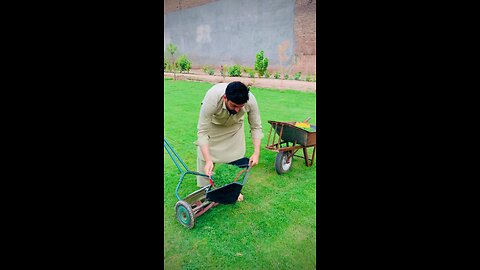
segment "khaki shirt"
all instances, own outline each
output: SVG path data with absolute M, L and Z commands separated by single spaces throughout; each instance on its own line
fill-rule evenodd
M 253 139 L 262 139 L 264 136 L 262 129 L 259 108 L 256 100 L 253 94 L 249 91 L 249 99 L 242 109 L 236 115 L 231 115 L 227 109 L 223 97 L 228 83 L 219 83 L 208 90 L 202 102 L 198 124 L 198 139 L 195 144 L 199 146 L 208 144 L 210 154 L 212 158 L 213 162 L 230 162 L 244 157 L 245 153 L 244 116 L 246 112 L 251 129 L 250 132 Z M 197 153 L 199 159 L 204 160 L 199 147 Z

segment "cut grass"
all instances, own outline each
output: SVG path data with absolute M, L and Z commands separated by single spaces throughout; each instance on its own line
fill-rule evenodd
M 230 183 L 234 182 L 235 178 L 240 184 L 242 181 L 242 176 L 244 176 L 244 173 L 239 173 L 244 170 L 244 168 L 240 168 L 234 165 L 226 164 L 219 164 L 215 166 L 212 178 L 214 182 L 214 186 L 218 188 Z
M 290 172 L 279 176 L 275 171 L 274 164 L 276 153 L 264 149 L 270 129 L 268 120 L 283 121 L 303 121 L 306 117 L 311 117 L 310 123 L 316 123 L 315 94 L 295 91 L 251 88 L 259 104 L 264 134 L 259 164 L 252 168 L 242 192 L 245 196 L 244 201 L 233 205 L 220 205 L 209 210 L 195 220 L 196 224 L 192 230 L 186 229 L 176 221 L 174 207 L 177 201 L 175 190 L 180 175 L 178 170 L 168 154 L 164 152 L 164 269 L 204 269 L 208 268 L 237 269 L 316 269 L 316 263 L 316 171 L 316 164 L 307 168 L 303 159 L 295 157 Z M 196 171 L 196 148 L 194 144 L 200 104 L 206 92 L 213 84 L 207 83 L 165 80 L 164 97 L 165 118 L 164 125 L 164 135 L 191 171 Z M 180 190 L 180 196 L 184 197 L 197 189 L 195 177 L 185 177 Z M 245 118 L 245 128 L 247 148 L 246 157 L 250 157 L 253 153 L 249 124 Z

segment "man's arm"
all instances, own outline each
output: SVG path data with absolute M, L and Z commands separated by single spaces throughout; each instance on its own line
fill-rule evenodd
M 204 144 L 206 145 L 201 145 L 200 148 L 202 154 L 205 160 L 205 164 L 206 164 L 204 168 L 205 174 L 211 176 L 213 171 L 213 166 L 214 168 L 213 162 L 209 153 L 208 146 L 208 144 Z
M 258 164 L 260 153 L 260 151 L 261 139 L 252 138 L 252 140 L 254 147 L 254 154 L 250 157 L 249 166 L 252 167 Z
M 204 168 L 205 174 L 210 175 L 212 174 L 213 166 L 213 162 L 211 157 L 209 153 L 208 144 L 209 139 L 208 135 L 208 131 L 211 125 L 211 121 L 212 117 L 216 110 L 216 102 L 208 97 L 208 91 L 202 103 L 200 111 L 199 119 L 197 127 L 198 131 L 197 134 L 198 138 L 197 140 L 197 144 L 200 148 L 201 152 L 206 164 Z
M 261 140 L 264 135 L 262 129 L 261 123 L 260 112 L 255 97 L 251 95 L 249 100 L 250 106 L 250 110 L 248 113 L 248 119 L 251 129 L 252 142 L 254 147 L 254 152 L 250 159 L 249 166 L 251 167 L 257 165 L 259 160 L 260 152 Z

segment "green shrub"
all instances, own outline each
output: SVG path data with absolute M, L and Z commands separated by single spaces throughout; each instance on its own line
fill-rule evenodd
M 250 78 L 254 78 L 255 76 L 255 71 L 251 70 L 250 69 L 248 73 Z
M 180 68 L 180 72 L 186 72 L 188 73 L 191 67 L 191 62 L 187 57 L 186 55 L 181 55 L 176 62 L 178 67 Z
M 170 72 L 178 71 L 178 67 L 177 63 L 174 63 L 172 66 L 172 63 L 168 62 L 166 64 L 166 70 Z
M 288 80 L 289 76 L 288 73 L 285 73 L 284 75 L 284 79 L 287 80 Z
M 311 77 L 308 73 L 305 78 L 306 81 L 309 82 L 313 79 Z
M 202 67 L 202 71 L 210 75 L 214 75 L 214 71 L 213 67 L 212 67 L 208 65 Z
M 314 74 L 313 81 L 316 82 L 316 74 Z
M 262 49 L 256 56 L 256 61 L 254 67 L 254 69 L 258 72 L 259 76 L 259 77 L 263 77 L 264 74 L 268 67 L 268 58 L 264 57 L 264 52 Z
M 266 71 L 264 75 L 265 78 L 269 78 L 271 76 L 270 72 Z
M 300 80 L 301 76 L 301 72 L 297 72 L 296 74 L 295 72 L 294 79 L 296 80 Z
M 164 72 L 167 66 L 167 64 L 165 56 L 164 57 Z
M 235 65 L 231 67 L 228 70 L 229 76 L 234 77 L 240 77 L 241 75 L 241 69 L 240 65 Z
M 279 72 L 275 72 L 274 77 L 275 79 L 279 79 L 280 77 L 280 73 Z

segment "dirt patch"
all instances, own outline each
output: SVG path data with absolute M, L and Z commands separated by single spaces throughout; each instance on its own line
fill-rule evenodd
M 201 81 L 215 83 L 229 82 L 236 81 L 240 81 L 248 86 L 251 86 L 259 88 L 287 89 L 309 92 L 316 92 L 316 82 L 312 82 L 291 80 L 278 79 L 268 78 L 270 79 L 262 78 L 236 77 L 223 77 L 219 75 L 209 75 L 204 73 L 200 70 L 192 70 L 187 74 L 176 74 L 176 80 L 184 80 Z M 173 78 L 173 73 L 168 73 L 164 72 L 164 77 Z

